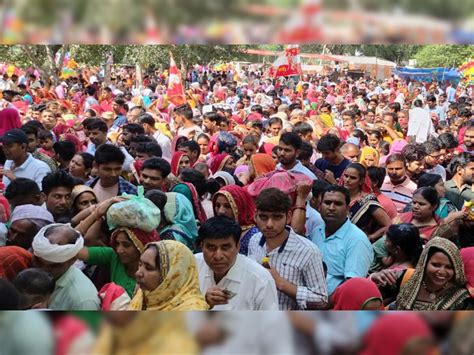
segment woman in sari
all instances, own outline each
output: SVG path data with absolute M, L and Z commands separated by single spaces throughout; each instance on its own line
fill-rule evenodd
M 256 210 L 255 202 L 246 190 L 236 185 L 223 186 L 218 192 L 214 194 L 212 201 L 215 216 L 225 216 L 237 221 L 242 228 L 242 232 L 240 242 L 240 253 L 247 256 L 248 250 L 248 245 L 251 238 L 255 233 L 259 232 L 258 228 L 255 226 L 254 217 Z
M 390 309 L 405 310 L 421 310 L 425 311 L 440 310 L 461 310 L 472 309 L 473 305 L 469 292 L 466 287 L 466 279 L 462 259 L 459 250 L 456 245 L 447 239 L 435 237 L 427 243 L 421 255 L 420 259 L 412 276 L 401 286 L 395 303 L 390 306 Z M 402 279 L 406 275 L 401 275 Z
M 372 192 L 370 183 L 366 173 L 366 169 L 359 163 L 353 163 L 348 165 L 340 180 L 340 184 L 348 189 L 351 197 L 349 216 L 352 223 L 356 225 L 366 233 L 370 241 L 373 242 L 380 238 L 385 232 L 391 223 L 390 219 L 379 203 L 376 197 Z
M 333 310 L 383 310 L 383 304 L 382 295 L 374 282 L 365 278 L 351 278 L 336 288 L 336 289 L 332 296 Z
M 435 212 L 436 216 L 439 218 L 446 218 L 452 212 L 457 212 L 457 209 L 451 201 L 445 197 L 446 192 L 446 188 L 443 181 L 441 176 L 437 174 L 425 173 L 419 177 L 417 185 L 418 188 L 427 187 L 433 187 L 438 194 L 439 198 L 439 205 Z M 404 212 L 411 212 L 414 204 L 410 203 L 405 207 Z
M 135 274 L 138 269 L 140 257 L 147 243 L 159 240 L 158 234 L 154 231 L 150 233 L 145 232 L 140 229 L 121 227 L 114 230 L 111 236 L 110 241 L 111 247 L 85 247 L 78 253 L 78 258 L 91 265 L 102 265 L 109 268 L 111 277 L 111 281 L 124 288 L 130 297 L 132 296 L 136 285 Z
M 267 173 L 274 171 L 276 167 L 276 164 L 273 158 L 269 154 L 261 153 L 257 153 L 250 157 L 248 173 L 240 180 L 245 184 L 249 184 L 254 181 L 261 176 Z
M 106 322 L 100 330 L 98 336 L 97 340 L 92 351 L 92 355 L 146 355 L 150 354 L 157 355 L 166 355 L 174 353 L 194 355 L 199 353 L 198 348 L 196 343 L 186 327 L 185 316 L 179 313 L 163 312 L 103 312 Z
M 189 156 L 184 152 L 180 151 L 176 151 L 175 153 L 174 151 L 171 161 L 171 171 L 173 175 L 178 176 L 181 171 L 186 168 L 189 168 L 191 165 Z
M 201 196 L 205 194 L 207 189 L 205 180 L 204 175 L 195 170 L 191 169 L 184 169 L 180 176 L 180 182 L 173 187 L 171 192 L 179 193 L 183 195 L 188 198 L 191 203 L 193 207 L 195 218 L 199 223 L 203 223 L 207 218 L 206 214 L 201 202 Z
M 406 223 L 412 223 L 419 229 L 421 237 L 426 241 L 430 240 L 433 234 L 442 222 L 442 220 L 437 217 L 435 213 L 439 205 L 439 197 L 437 191 L 431 187 L 423 187 L 416 190 L 413 194 L 412 211 L 401 214 L 393 220 L 393 224 Z
M 209 167 L 212 174 L 214 174 L 218 172 L 218 171 L 222 171 L 233 172 L 235 169 L 235 162 L 233 158 L 227 153 L 220 153 L 215 156 L 209 160 Z
M 162 241 L 148 244 L 140 258 L 140 263 L 136 276 L 137 282 L 141 288 L 136 291 L 128 310 L 150 310 L 173 311 L 208 310 L 209 307 L 200 291 L 199 284 L 196 261 L 191 251 L 186 246 L 179 242 L 170 240 Z
M 179 193 L 170 192 L 166 193 L 167 199 L 166 203 L 162 212 L 162 219 L 159 232 L 161 240 L 176 240 L 186 245 L 190 250 L 194 251 L 196 239 L 198 235 L 198 229 L 194 215 L 193 207 L 189 200 L 183 195 Z

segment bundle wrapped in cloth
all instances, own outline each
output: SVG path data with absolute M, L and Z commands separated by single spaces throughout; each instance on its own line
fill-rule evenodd
M 113 204 L 107 211 L 107 221 L 108 225 L 111 230 L 120 227 L 136 228 L 147 232 L 151 232 L 159 226 L 161 219 L 161 214 L 158 207 L 148 199 L 144 197 L 144 187 L 138 186 L 137 195 L 122 194 L 122 196 L 127 198 L 127 200 Z
M 260 177 L 248 186 L 248 190 L 247 190 L 252 197 L 255 198 L 259 195 L 262 190 L 269 188 L 277 188 L 287 194 L 288 194 L 294 204 L 296 200 L 297 183 L 302 182 L 312 183 L 312 181 L 309 177 L 302 173 L 294 171 L 287 171 L 279 169 L 268 173 Z

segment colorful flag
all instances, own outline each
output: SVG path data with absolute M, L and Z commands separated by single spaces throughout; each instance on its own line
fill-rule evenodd
M 182 82 L 181 74 L 179 70 L 171 53 L 170 54 L 170 63 L 168 83 L 167 94 L 169 101 L 176 106 L 180 106 L 186 102 Z
M 289 45 L 285 50 L 275 61 L 270 68 L 269 71 L 270 76 L 275 77 L 288 76 L 297 75 L 301 75 L 302 72 L 301 67 L 300 51 L 298 45 Z

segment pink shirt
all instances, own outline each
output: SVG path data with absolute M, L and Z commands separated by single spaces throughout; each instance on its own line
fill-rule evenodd
M 398 185 L 394 185 L 390 179 L 387 175 L 381 188 L 381 192 L 385 195 L 392 200 L 399 214 L 403 211 L 407 204 L 411 203 L 413 196 L 413 192 L 416 190 L 417 186 L 414 182 L 407 177 L 402 183 Z
M 398 216 L 398 213 L 395 205 L 391 199 L 385 195 L 381 193 L 380 194 L 376 196 L 378 201 L 392 221 L 396 216 Z

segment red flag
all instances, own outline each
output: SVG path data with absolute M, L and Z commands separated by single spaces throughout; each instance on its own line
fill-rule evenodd
M 168 85 L 167 92 L 168 100 L 176 106 L 179 106 L 186 103 L 182 82 L 181 74 L 177 67 L 171 52 L 170 53 L 170 65 L 169 72 Z
M 288 46 L 285 50 L 285 52 L 280 55 L 272 65 L 269 70 L 269 74 L 273 77 L 289 76 L 294 75 L 300 75 L 302 71 L 301 70 L 301 62 L 299 54 L 299 46 Z

